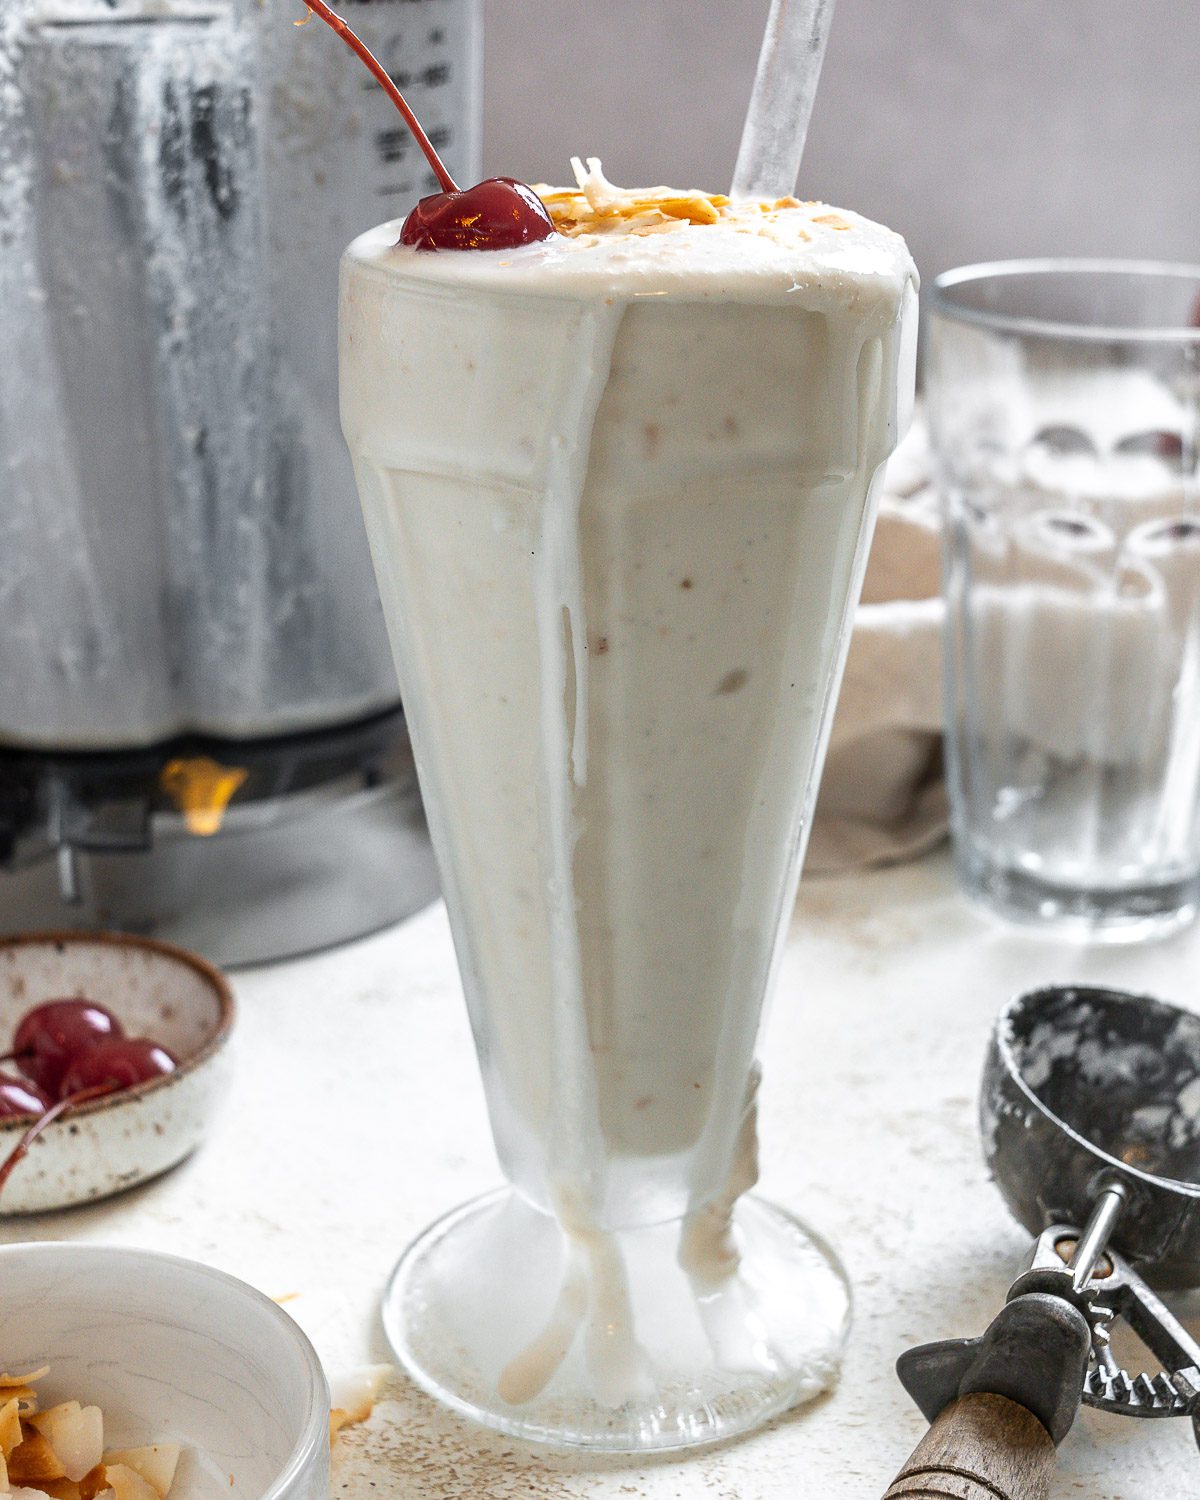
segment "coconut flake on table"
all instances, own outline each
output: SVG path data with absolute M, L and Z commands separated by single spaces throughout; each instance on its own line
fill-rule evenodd
M 355 1368 L 330 1379 L 331 1396 L 330 1441 L 345 1427 L 366 1421 L 371 1414 L 383 1384 L 393 1372 L 393 1367 L 386 1363 Z

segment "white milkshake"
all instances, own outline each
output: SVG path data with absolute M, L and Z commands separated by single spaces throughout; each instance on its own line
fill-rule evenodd
M 900 238 L 854 215 L 792 200 L 734 205 L 699 194 L 620 194 L 592 170 L 577 193 L 544 194 L 563 235 L 507 253 L 433 253 L 397 247 L 398 225 L 362 235 L 345 257 L 342 299 L 342 416 L 358 476 L 503 1166 L 520 1192 L 560 1221 L 568 1240 L 547 1325 L 510 1350 L 498 1383 L 510 1401 L 530 1400 L 553 1380 L 579 1329 L 597 1396 L 617 1407 L 655 1386 L 615 1233 L 693 1215 L 673 1239 L 694 1290 L 715 1289 L 738 1272 L 729 1216 L 754 1177 L 754 1045 L 780 936 L 789 912 L 873 515 L 873 484 L 907 419 L 915 328 L 915 272 Z

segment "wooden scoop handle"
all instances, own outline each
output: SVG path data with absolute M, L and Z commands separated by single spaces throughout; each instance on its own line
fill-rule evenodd
M 1043 1424 L 1020 1404 L 994 1394 L 972 1394 L 958 1398 L 941 1412 L 886 1494 L 883 1500 L 1047 1500 L 1055 1466 L 1055 1446 Z

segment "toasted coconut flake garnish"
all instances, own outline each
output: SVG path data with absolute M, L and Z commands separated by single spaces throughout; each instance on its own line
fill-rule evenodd
M 840 215 L 834 212 L 822 215 L 815 216 L 811 222 L 827 226 L 837 230 L 850 230 L 852 225 Z
M 620 213 L 623 201 L 630 196 L 628 192 L 609 182 L 603 173 L 602 164 L 599 158 L 586 158 L 586 165 L 577 157 L 572 157 L 570 162 L 577 186 L 596 215 Z
M 665 186 L 642 189 L 623 189 L 611 183 L 604 175 L 599 158 L 587 158 L 586 166 L 579 158 L 571 158 L 577 185 L 576 191 L 540 186 L 536 189 L 558 231 L 572 237 L 602 233 L 616 229 L 628 230 L 655 229 L 678 222 L 709 224 L 718 222 L 729 203 L 727 196 L 710 194 L 697 190 L 682 191 Z

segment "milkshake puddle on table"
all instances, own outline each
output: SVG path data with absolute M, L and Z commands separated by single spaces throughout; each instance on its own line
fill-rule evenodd
M 540 189 L 558 233 L 514 250 L 427 253 L 398 243 L 397 223 L 364 234 L 348 249 L 342 276 L 342 407 L 440 865 L 501 1165 L 517 1191 L 467 1206 L 410 1250 L 388 1297 L 388 1330 L 412 1374 L 457 1406 L 513 1433 L 618 1447 L 676 1446 L 747 1426 L 830 1383 L 845 1327 L 845 1289 L 824 1255 L 787 1214 L 741 1196 L 757 1180 L 755 1038 L 789 913 L 873 520 L 875 482 L 907 419 L 915 328 L 915 270 L 900 237 L 855 215 L 818 204 L 613 188 L 592 160 L 569 190 Z

